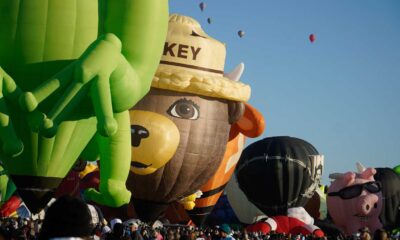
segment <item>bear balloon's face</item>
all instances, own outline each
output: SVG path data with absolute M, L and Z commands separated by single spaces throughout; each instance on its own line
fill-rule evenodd
M 199 189 L 214 173 L 223 157 L 228 139 L 230 127 L 228 109 L 228 101 L 219 99 L 198 96 L 191 94 L 153 88 L 131 111 L 132 158 L 130 179 L 135 178 L 135 181 L 128 180 L 128 186 L 131 184 L 140 186 L 132 188 L 136 197 L 144 199 L 151 199 L 150 194 L 162 194 L 161 200 L 175 198 Z M 142 187 L 144 186 L 151 188 L 158 186 L 159 190 L 152 193 Z M 164 192 L 160 193 L 161 188 L 164 188 Z

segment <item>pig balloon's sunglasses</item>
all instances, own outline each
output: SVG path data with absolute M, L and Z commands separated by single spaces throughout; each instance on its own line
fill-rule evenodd
M 338 196 L 343 199 L 351 199 L 360 196 L 363 190 L 364 189 L 371 193 L 377 193 L 381 191 L 381 183 L 376 181 L 370 181 L 372 182 L 368 182 L 361 184 L 354 185 L 352 186 L 346 187 L 337 192 L 332 192 L 328 193 L 328 196 Z

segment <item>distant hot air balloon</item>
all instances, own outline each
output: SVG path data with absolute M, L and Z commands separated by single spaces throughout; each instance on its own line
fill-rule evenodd
M 316 38 L 314 34 L 310 34 L 309 37 L 310 42 L 313 43 L 314 42 Z
M 206 9 L 206 4 L 203 2 L 202 1 L 199 5 L 199 6 L 202 12 L 203 10 L 204 12 L 205 7 Z
M 241 39 L 245 34 L 245 32 L 243 30 L 239 30 L 238 33 L 238 35 Z
M 211 18 L 207 18 L 208 25 L 209 24 L 213 23 L 212 22 L 212 19 Z

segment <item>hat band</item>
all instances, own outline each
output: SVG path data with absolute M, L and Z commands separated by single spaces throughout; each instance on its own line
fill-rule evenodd
M 224 71 L 213 69 L 201 67 L 193 65 L 186 64 L 162 60 L 161 59 L 160 64 L 176 66 L 187 68 L 198 70 L 209 72 L 215 73 L 223 75 Z

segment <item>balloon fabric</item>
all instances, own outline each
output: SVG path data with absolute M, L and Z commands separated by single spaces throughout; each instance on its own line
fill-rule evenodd
M 232 80 L 224 75 L 226 48 L 223 43 L 207 35 L 195 19 L 185 16 L 174 14 L 170 16 L 168 32 L 160 63 L 152 82 L 150 92 L 131 109 L 132 153 L 131 171 L 127 183 L 128 188 L 133 192 L 133 203 L 140 218 L 146 221 L 154 220 L 162 214 L 170 203 L 183 199 L 198 191 L 217 170 L 223 158 L 228 140 L 231 126 L 243 116 L 244 104 L 250 97 L 250 86 L 244 84 L 238 79 Z M 159 168 L 155 170 L 149 159 Z
M 86 198 L 105 205 L 116 206 L 129 202 L 131 194 L 126 188 L 125 183 L 129 172 L 130 156 L 130 138 L 129 109 L 148 92 L 152 78 L 159 62 L 166 34 L 168 18 L 168 0 L 131 0 L 111 1 L 107 0 L 73 1 L 18 1 L 0 0 L 0 95 L 0 139 L 1 143 L 0 156 L 10 177 L 16 185 L 18 192 L 31 211 L 35 213 L 41 210 L 53 195 L 56 188 L 80 156 L 100 156 L 102 162 L 100 187 L 98 191 L 91 189 L 84 194 Z
M 310 143 L 298 138 L 282 136 L 283 137 L 271 137 L 260 140 L 251 144 L 243 151 L 236 169 L 235 174 L 240 188 L 251 202 L 261 210 L 268 216 L 282 215 L 286 215 L 288 208 L 304 206 L 307 201 L 312 197 L 319 184 L 322 175 L 323 165 L 323 157 Z

